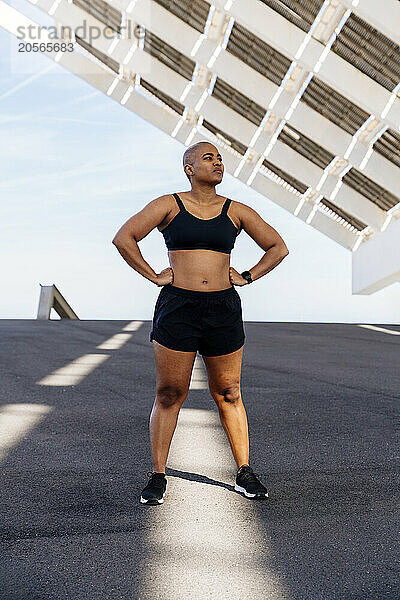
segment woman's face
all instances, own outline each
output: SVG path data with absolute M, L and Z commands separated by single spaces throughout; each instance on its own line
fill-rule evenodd
M 197 149 L 196 156 L 193 166 L 194 172 L 194 178 L 198 181 L 203 181 L 209 183 L 213 183 L 216 185 L 222 181 L 224 172 L 224 168 L 221 155 L 216 147 L 211 144 L 207 144 Z

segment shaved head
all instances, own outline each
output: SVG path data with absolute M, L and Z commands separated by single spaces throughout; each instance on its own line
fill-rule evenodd
M 188 164 L 193 165 L 195 161 L 197 153 L 202 146 L 211 146 L 215 148 L 218 153 L 218 149 L 210 142 L 206 141 L 200 141 L 187 148 L 183 156 L 183 167 L 186 175 L 190 182 L 190 177 L 188 173 L 186 173 L 185 166 Z

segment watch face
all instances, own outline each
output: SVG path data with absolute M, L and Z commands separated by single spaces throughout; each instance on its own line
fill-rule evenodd
M 242 273 L 242 277 L 245 278 L 248 283 L 252 283 L 250 282 L 252 281 L 250 272 L 246 271 Z

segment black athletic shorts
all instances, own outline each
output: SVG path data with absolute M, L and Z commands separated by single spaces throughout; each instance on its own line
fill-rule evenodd
M 168 284 L 162 287 L 155 306 L 150 341 L 154 340 L 171 349 L 181 351 L 196 351 L 205 356 L 216 356 L 231 353 L 243 346 L 245 338 L 242 315 L 241 299 L 234 286 L 222 290 L 206 292 L 181 288 Z

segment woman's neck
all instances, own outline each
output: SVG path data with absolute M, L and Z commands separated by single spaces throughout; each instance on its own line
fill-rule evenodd
M 205 206 L 215 204 L 218 200 L 218 196 L 215 190 L 214 186 L 211 187 L 207 185 L 205 186 L 199 185 L 193 186 L 190 192 L 188 192 L 192 201 L 200 206 Z

